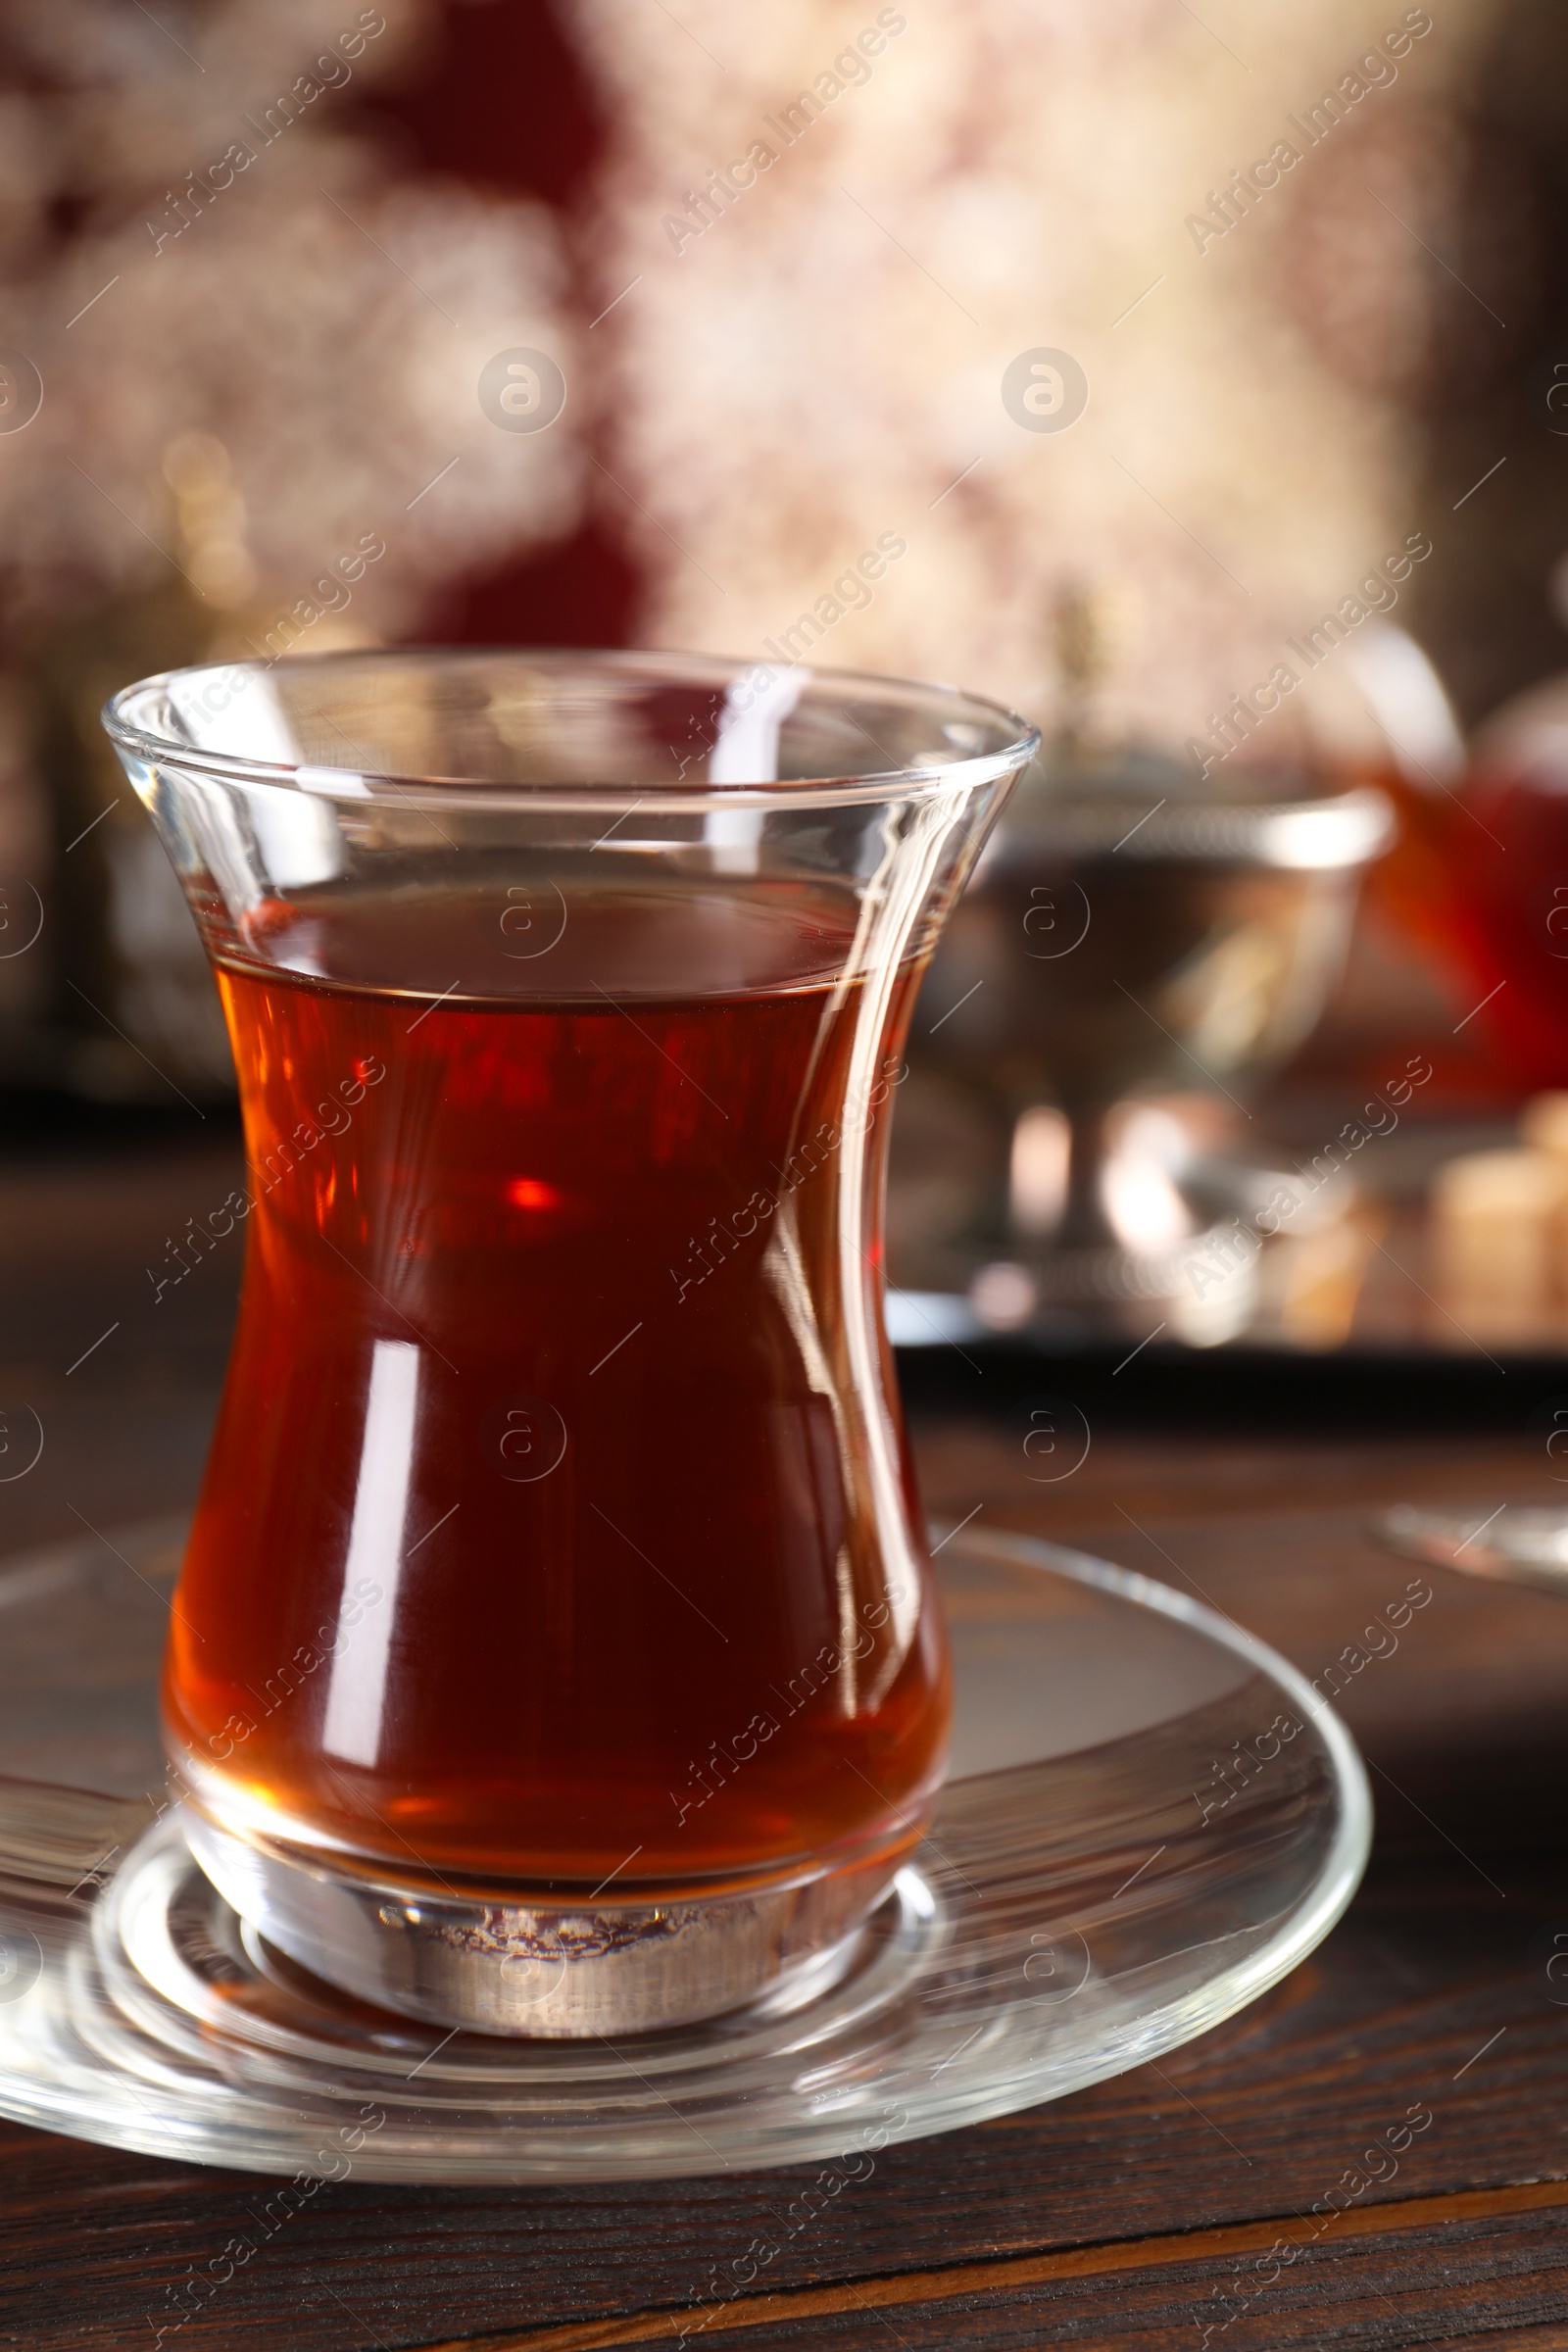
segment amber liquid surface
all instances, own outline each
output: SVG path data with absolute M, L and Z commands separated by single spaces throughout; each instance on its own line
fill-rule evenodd
M 943 1764 L 947 1669 L 880 1330 L 879 1284 L 856 1204 L 878 1200 L 908 971 L 872 1018 L 861 984 L 838 981 L 850 939 L 837 911 L 784 889 L 763 906 L 574 905 L 562 947 L 489 998 L 471 980 L 438 1002 L 440 971 L 464 969 L 466 911 L 432 901 L 256 914 L 251 942 L 296 969 L 234 961 L 219 972 L 241 1079 L 249 1160 L 246 1273 L 231 1367 L 173 1620 L 164 1699 L 172 1751 L 206 1790 L 229 1791 L 251 1819 L 413 1878 L 592 1888 L 728 1880 L 864 1853 L 917 1827 Z M 697 994 L 658 995 L 655 974 L 694 920 L 710 934 Z M 431 971 L 419 994 L 394 993 L 410 963 Z

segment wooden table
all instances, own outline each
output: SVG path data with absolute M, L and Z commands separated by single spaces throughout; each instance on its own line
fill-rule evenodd
M 1568 1604 L 1435 1570 L 1436 1596 L 1386 1656 L 1354 1676 L 1342 1703 L 1371 1764 L 1380 1827 L 1369 1879 L 1347 1920 L 1315 1956 L 1262 2002 L 1174 2056 L 1056 2104 L 883 2153 L 769 2264 L 765 2289 L 714 2308 L 714 2284 L 815 2174 L 735 2175 L 663 2185 L 512 2189 L 324 2186 L 214 2293 L 191 2304 L 187 2282 L 257 2225 L 273 2181 L 96 2148 L 0 2124 L 0 2341 L 37 2349 L 164 2345 L 343 2352 L 481 2342 L 560 2351 L 692 2339 L 755 2351 L 1053 2345 L 1254 2352 L 1293 2346 L 1568 2346 Z M 918 1446 L 931 1507 L 1066 1539 L 1203 1594 L 1317 1675 L 1404 1586 L 1410 1569 L 1368 1539 L 1369 1514 L 1399 1497 L 1474 1502 L 1478 1521 L 1502 1501 L 1568 1500 L 1538 1439 L 1346 1439 L 1097 1432 L 1083 1469 L 1054 1489 L 1030 1484 L 1017 1438 L 994 1422 L 924 1417 Z M 46 1400 L 52 1449 L 3 1521 L 10 1544 L 165 1507 L 188 1494 L 210 1407 L 226 1304 L 224 1270 L 165 1323 L 133 1300 L 143 1255 L 167 1228 L 171 1190 L 130 1180 L 107 1224 L 58 1182 L 38 1185 L 0 1248 L 28 1311 L 0 1306 L 0 1371 Z M 83 1347 L 120 1302 L 141 1319 L 87 1382 L 63 1370 L 77 1321 Z M 1432 2116 L 1381 2183 L 1358 2171 L 1363 2151 L 1414 2111 Z M 226 1148 L 214 1146 L 181 1178 L 196 1210 Z M 1316 2240 L 1302 2218 L 1337 2185 L 1348 2208 Z

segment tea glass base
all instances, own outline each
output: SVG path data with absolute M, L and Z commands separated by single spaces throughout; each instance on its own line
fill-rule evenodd
M 883 1897 L 913 1838 L 846 1869 L 803 1874 L 791 1882 L 700 1899 L 526 1903 L 500 1891 L 484 1901 L 411 1889 L 394 1882 L 323 1868 L 262 1839 L 238 1837 L 189 1800 L 181 1809 L 184 1842 L 230 1907 L 280 1951 L 340 1988 L 416 2020 L 491 2034 L 564 2038 L 650 2032 L 722 2014 L 808 1970 L 814 1984 L 832 1976 L 848 1937 Z
M 192 1856 L 187 1808 L 165 1802 L 156 1707 L 157 1671 L 178 1531 L 112 1530 L 117 1551 L 73 1544 L 0 1568 L 0 2114 L 114 2145 L 244 2168 L 371 2180 L 515 2182 L 653 2178 L 836 2159 L 1016 2110 L 1162 2056 L 1278 1983 L 1327 1933 L 1355 1889 L 1372 1820 L 1364 1774 L 1348 1734 L 1290 1665 L 1207 1609 L 1147 1579 L 1054 1545 L 969 1528 L 947 1539 L 937 1559 L 956 1650 L 955 1760 L 929 1835 L 863 1924 L 741 2005 L 702 2022 L 584 2038 L 514 2038 L 416 2022 L 312 1976 L 226 1902 Z M 1255 1760 L 1248 1778 L 1226 1766 L 1240 1745 Z

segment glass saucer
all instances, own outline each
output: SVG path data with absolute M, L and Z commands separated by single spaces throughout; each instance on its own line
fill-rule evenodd
M 1568 1594 L 1568 1514 L 1558 1507 L 1522 1505 L 1452 1507 L 1396 1505 L 1378 1515 L 1373 1529 L 1389 1546 L 1410 1557 L 1490 1580 L 1527 1584 Z
M 33 1554 L 0 1569 L 0 2113 L 29 2124 L 145 2152 L 258 2170 L 384 2180 L 526 2182 L 651 2178 L 822 2161 L 1002 2115 L 1153 2059 L 1220 2022 L 1287 1975 L 1340 1918 L 1364 1867 L 1372 1822 L 1367 1781 L 1349 1737 L 1295 1669 L 1227 1620 L 1149 1579 L 1049 1544 L 970 1527 L 936 1539 L 957 1670 L 955 1767 L 932 1833 L 872 1921 L 783 1991 L 705 2025 L 599 2042 L 503 2040 L 425 2028 L 368 2007 L 305 1975 L 231 1913 L 192 1863 L 164 1788 L 156 1718 L 157 1670 L 181 1529 L 168 1522 Z

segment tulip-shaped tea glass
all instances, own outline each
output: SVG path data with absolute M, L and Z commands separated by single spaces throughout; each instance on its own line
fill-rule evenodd
M 209 1227 L 246 1230 L 245 1277 L 232 1361 L 172 1619 L 163 1705 L 191 1847 L 223 1895 L 285 1958 L 395 2010 L 492 2032 L 575 2035 L 671 2024 L 821 1980 L 922 1832 L 944 1769 L 949 1701 L 945 1651 L 882 1330 L 880 1227 L 885 1156 L 907 1013 L 940 924 L 1035 737 L 1020 719 L 949 690 L 795 668 L 633 655 L 439 652 L 356 655 L 177 671 L 118 695 L 105 722 L 177 869 L 219 978 L 240 1079 L 249 1175 Z

